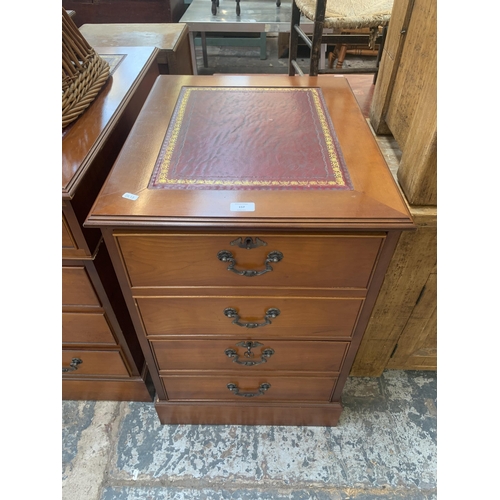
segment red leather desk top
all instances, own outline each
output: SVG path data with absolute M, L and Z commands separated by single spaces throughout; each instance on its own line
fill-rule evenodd
M 324 103 L 321 88 L 251 87 L 190 87 L 184 86 L 180 93 L 148 187 L 152 189 L 301 189 L 319 189 L 352 190 L 352 185 L 332 123 Z

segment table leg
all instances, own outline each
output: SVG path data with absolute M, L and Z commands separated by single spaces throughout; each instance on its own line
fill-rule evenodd
M 206 34 L 205 32 L 201 32 L 202 47 L 203 63 L 204 68 L 208 68 L 208 60 L 207 49 Z
M 195 33 L 191 31 L 189 31 L 189 37 L 190 47 L 191 57 L 192 61 L 193 75 L 197 75 L 199 73 L 198 72 L 195 47 Z
M 267 59 L 267 46 L 266 42 L 267 38 L 266 36 L 266 32 L 262 32 L 261 34 L 260 32 L 260 59 L 263 60 Z
M 325 56 L 327 48 L 327 44 L 322 44 L 321 47 L 320 57 L 319 64 L 319 69 L 325 69 L 325 62 L 326 58 Z

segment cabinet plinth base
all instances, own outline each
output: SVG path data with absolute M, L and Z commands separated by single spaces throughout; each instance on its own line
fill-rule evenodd
M 229 425 L 271 425 L 294 426 L 337 426 L 343 408 L 340 402 L 334 402 L 326 404 L 287 404 L 271 403 L 259 405 L 253 404 L 239 404 L 223 402 L 175 402 L 155 400 L 155 408 L 162 424 Z

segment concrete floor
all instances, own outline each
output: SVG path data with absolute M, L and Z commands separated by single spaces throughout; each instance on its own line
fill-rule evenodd
M 321 427 L 160 425 L 152 403 L 72 401 L 63 401 L 63 499 L 72 500 L 344 500 L 398 499 L 425 500 L 436 499 L 436 372 L 386 371 L 381 378 L 350 378 L 346 385 L 343 399 L 344 410 L 337 428 Z
M 288 74 L 288 58 L 279 54 L 278 39 L 277 34 L 267 34 L 267 59 L 260 60 L 260 49 L 256 47 L 231 47 L 207 46 L 208 66 L 204 68 L 201 46 L 196 46 L 197 65 L 199 74 L 227 73 L 246 74 L 262 73 L 267 74 Z M 343 68 L 376 68 L 376 58 L 371 56 L 366 57 L 347 55 L 343 64 Z M 299 46 L 297 61 L 303 72 L 307 74 L 309 70 L 309 49 L 304 46 Z
M 386 371 L 381 378 L 348 378 L 343 397 L 344 411 L 337 427 L 196 426 L 183 425 L 161 426 L 152 403 L 76 401 L 62 401 L 63 500 L 363 500 L 382 499 L 433 500 L 437 498 L 436 485 L 436 381 L 436 372 Z M 197 49 L 199 73 L 287 73 L 287 59 L 278 57 L 277 38 L 268 37 L 268 59 L 260 61 L 258 48 L 208 47 L 209 67 L 203 70 L 201 48 Z M 401 153 L 392 136 L 378 136 L 377 140 L 391 170 L 395 176 Z M 375 64 L 373 59 L 348 57 L 344 64 L 349 67 Z M 305 54 L 301 64 L 307 72 L 308 60 Z

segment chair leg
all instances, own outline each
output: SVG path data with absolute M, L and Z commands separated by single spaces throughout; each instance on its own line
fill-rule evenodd
M 341 68 L 343 67 L 343 63 L 345 59 L 347 50 L 347 45 L 342 43 L 340 49 L 338 53 L 338 57 L 337 61 L 336 68 Z
M 334 51 L 330 51 L 328 54 L 328 68 L 331 69 L 333 68 L 333 64 L 336 56 L 335 55 L 335 49 Z
M 326 0 L 317 0 L 315 13 L 315 17 L 311 52 L 309 76 L 317 76 L 322 42 L 323 29 L 326 7 Z
M 298 52 L 298 41 L 299 35 L 295 29 L 295 25 L 300 26 L 300 11 L 294 0 L 292 0 L 291 25 L 290 31 L 289 52 L 289 76 L 294 76 L 296 73 L 292 61 L 296 61 Z

